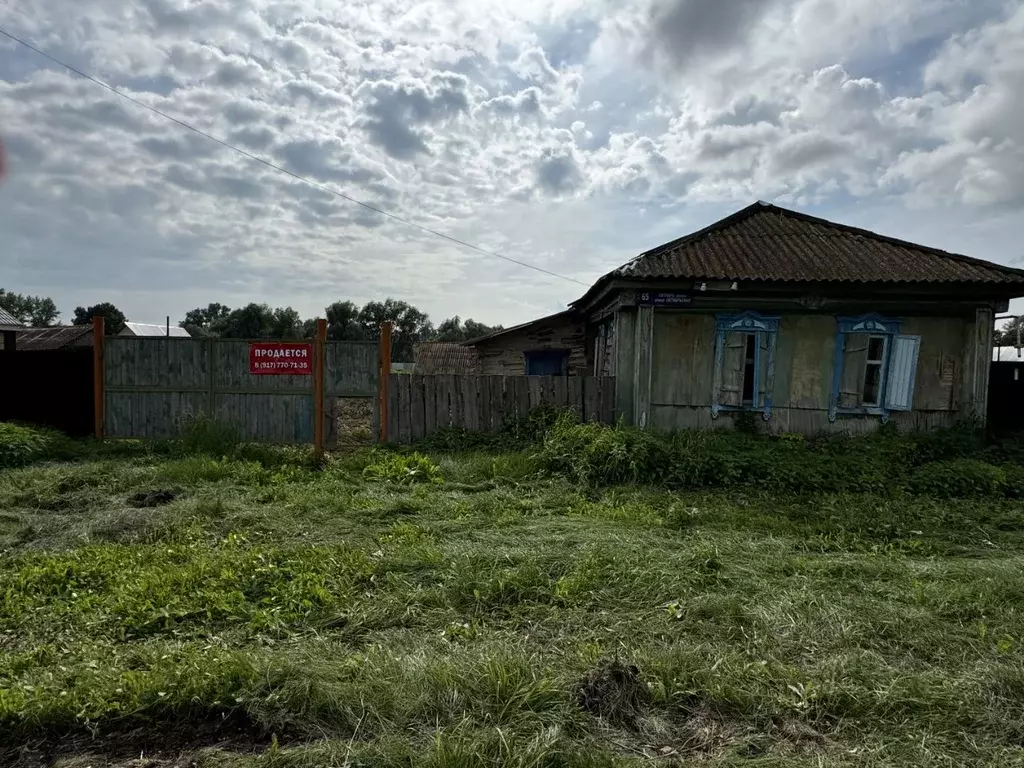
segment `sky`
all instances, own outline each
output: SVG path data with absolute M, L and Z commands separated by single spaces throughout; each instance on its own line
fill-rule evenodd
M 558 279 L 413 229 L 239 155 L 98 87 L 0 36 L 0 133 L 8 166 L 0 188 L 0 288 L 54 297 L 67 323 L 75 306 L 112 301 L 136 322 L 159 322 L 215 301 L 234 306 L 260 301 L 316 316 L 332 301 L 399 298 L 426 310 L 436 322 L 453 315 L 509 325 L 561 310 L 599 276 L 653 246 L 700 228 L 759 199 L 905 239 L 1006 264 L 1024 267 L 1024 2 L 999 0 L 407 0 L 0 0 L 0 27 L 145 103 L 300 176 L 421 225 L 578 281 Z

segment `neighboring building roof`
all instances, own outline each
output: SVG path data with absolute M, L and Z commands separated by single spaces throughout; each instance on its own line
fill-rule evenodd
M 993 347 L 993 362 L 1020 362 L 1024 363 L 1024 351 L 1014 346 Z
M 574 313 L 574 310 L 570 309 L 558 313 L 540 318 L 532 321 L 508 328 L 502 329 L 480 337 L 463 342 L 463 346 L 474 346 L 484 342 L 489 342 L 500 337 L 522 331 L 528 328 L 544 324 L 548 322 L 566 319 Z
M 183 328 L 171 325 L 169 329 L 165 324 L 153 324 L 130 322 L 125 322 L 125 329 L 118 335 L 126 335 L 142 337 L 163 337 L 168 336 L 174 338 L 190 338 L 188 331 Z
M 460 375 L 480 373 L 480 363 L 478 354 L 475 348 L 457 343 L 443 342 L 420 343 L 414 348 L 415 370 L 416 374 L 456 374 Z
M 85 347 L 92 346 L 92 327 L 88 325 L 59 326 L 42 328 L 27 328 L 17 333 L 16 342 L 18 351 L 36 350 L 34 351 L 53 350 L 71 347 Z
M 792 282 L 932 283 L 966 283 L 1024 287 L 1024 271 L 903 241 L 764 203 L 758 202 L 704 229 L 646 252 L 600 279 L 599 284 L 610 279 L 708 279 Z
M 19 330 L 25 327 L 20 321 L 4 308 L 0 307 L 0 330 Z

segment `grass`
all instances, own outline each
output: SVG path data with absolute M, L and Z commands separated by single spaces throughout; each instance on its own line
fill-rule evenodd
M 223 456 L 191 455 L 185 450 L 83 449 L 78 460 L 7 469 L 0 478 L 0 763 L 65 766 L 146 765 L 253 766 L 637 766 L 651 764 L 786 766 L 1024 765 L 1024 517 L 1019 501 L 991 491 L 998 479 L 976 466 L 963 494 L 945 479 L 935 494 L 885 493 L 763 492 L 753 484 L 697 489 L 591 483 L 573 468 L 566 477 L 544 473 L 536 451 L 461 454 L 362 452 L 316 467 L 299 452 L 239 451 L 228 445 Z M 127 498 L 156 489 L 176 493 L 170 504 L 141 510 Z

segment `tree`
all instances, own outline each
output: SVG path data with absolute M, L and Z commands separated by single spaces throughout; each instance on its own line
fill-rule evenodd
M 117 335 L 124 329 L 127 318 L 116 306 L 108 302 L 104 302 L 87 308 L 79 306 L 74 310 L 73 325 L 90 325 L 94 316 L 103 316 L 105 321 L 105 330 L 108 335 Z
M 994 346 L 1016 346 L 1018 342 L 1018 330 L 1020 333 L 1020 340 L 1024 344 L 1024 327 L 1022 327 L 1022 317 L 1018 316 L 1013 318 L 1001 328 L 996 328 L 994 335 Z
M 503 329 L 499 326 L 491 326 L 469 319 L 463 323 L 458 315 L 444 321 L 438 326 L 433 340 L 443 342 L 463 342 L 484 336 Z
M 399 362 L 411 362 L 413 358 L 413 351 L 415 344 L 428 339 L 433 335 L 433 327 L 427 315 L 423 312 L 403 301 L 388 298 L 383 302 L 368 302 L 359 313 L 359 322 L 368 338 L 375 338 L 379 333 L 381 325 L 387 321 L 392 322 L 392 359 Z
M 185 329 L 194 337 L 203 337 L 216 335 L 215 328 L 217 323 L 227 318 L 231 311 L 228 306 L 217 303 L 211 303 L 205 308 L 197 308 L 187 312 L 183 320 L 179 322 L 179 326 Z
M 59 312 L 52 298 L 15 293 L 0 289 L 0 306 L 16 318 L 22 323 L 37 327 L 53 326 L 59 318 Z
M 267 304 L 251 303 L 242 308 L 235 309 L 212 325 L 213 334 L 223 338 L 236 339 L 264 339 L 274 338 L 275 323 L 274 310 Z
M 367 339 L 366 329 L 360 324 L 360 308 L 351 301 L 338 301 L 325 308 L 325 315 L 328 327 L 328 338 L 332 340 L 349 341 Z

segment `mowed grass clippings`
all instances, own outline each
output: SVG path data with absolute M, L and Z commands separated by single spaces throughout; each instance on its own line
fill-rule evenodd
M 660 764 L 788 766 L 1024 765 L 1024 513 L 1012 499 L 944 500 L 888 494 L 763 495 L 752 488 L 695 492 L 581 485 L 541 474 L 530 452 L 444 456 L 364 452 L 317 467 L 298 455 L 227 458 L 124 451 L 124 455 L 12 469 L 0 474 L 0 764 L 136 765 L 141 753 L 156 765 L 303 766 L 622 766 Z M 157 490 L 167 502 L 140 510 L 128 500 Z

